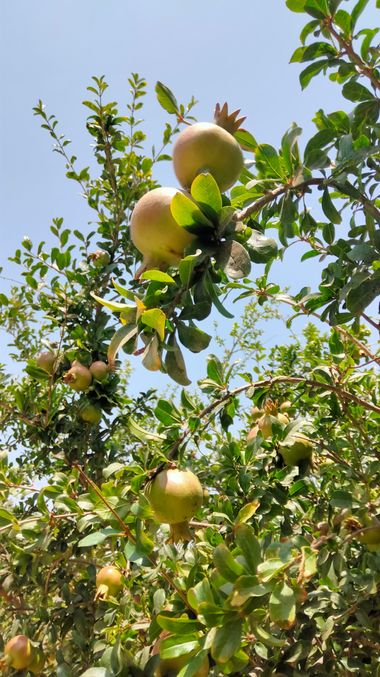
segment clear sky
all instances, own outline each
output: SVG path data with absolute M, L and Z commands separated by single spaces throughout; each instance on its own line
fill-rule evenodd
M 83 167 L 91 163 L 90 139 L 85 128 L 86 111 L 81 104 L 92 75 L 105 75 L 110 85 L 110 97 L 120 102 L 121 112 L 128 99 L 128 76 L 132 70 L 145 77 L 149 87 L 144 115 L 150 144 L 159 144 L 166 116 L 157 103 L 153 86 L 158 79 L 169 86 L 184 103 L 193 95 L 199 100 L 194 114 L 201 120 L 210 120 L 215 101 L 227 101 L 248 117 L 245 125 L 259 141 L 277 145 L 284 132 L 294 120 L 304 129 L 306 139 L 313 129 L 311 117 L 321 107 L 328 111 L 351 107 L 340 95 L 339 88 L 326 78 L 317 77 L 305 92 L 301 92 L 298 79 L 299 65 L 289 65 L 290 56 L 299 43 L 298 34 L 306 21 L 304 16 L 288 11 L 283 0 L 194 0 L 185 3 L 180 0 L 60 0 L 56 2 L 49 0 L 3 0 L 0 10 L 1 128 L 0 154 L 1 234 L 0 262 L 4 276 L 15 277 L 18 271 L 6 261 L 26 233 L 33 241 L 49 240 L 49 225 L 54 216 L 64 216 L 66 227 L 85 228 L 93 216 L 74 183 L 64 178 L 64 164 L 59 156 L 51 151 L 51 140 L 32 113 L 32 108 L 40 97 L 50 112 L 57 115 L 61 128 L 73 142 L 71 149 Z M 281 284 L 292 284 L 294 290 L 318 281 L 318 270 L 311 263 L 297 264 L 299 254 L 293 247 L 283 264 L 276 267 Z M 159 163 L 156 178 L 163 184 L 176 184 L 170 163 Z M 374 0 L 363 18 L 363 25 L 373 26 L 379 24 Z M 7 289 L 7 282 L 0 278 L 0 289 Z M 0 360 L 4 358 L 4 346 L 0 350 Z

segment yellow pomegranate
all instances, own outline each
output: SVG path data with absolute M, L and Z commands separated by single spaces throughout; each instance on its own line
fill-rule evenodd
M 137 275 L 151 268 L 165 269 L 169 266 L 176 265 L 183 256 L 185 248 L 195 237 L 177 224 L 172 215 L 170 207 L 172 199 L 179 192 L 176 188 L 162 187 L 153 189 L 147 193 L 139 200 L 134 208 L 131 218 L 131 239 L 135 246 L 143 255 L 143 261 Z
M 173 148 L 173 163 L 175 173 L 181 185 L 188 189 L 197 175 L 202 172 L 208 172 L 212 174 L 222 192 L 226 191 L 236 183 L 243 168 L 243 156 L 240 146 L 234 137 L 222 127 L 215 123 L 201 122 L 187 127 L 179 134 Z

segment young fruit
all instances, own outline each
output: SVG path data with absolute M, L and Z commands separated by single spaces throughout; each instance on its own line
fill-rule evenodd
M 79 415 L 82 420 L 89 424 L 96 425 L 100 422 L 102 416 L 102 412 L 99 406 L 95 405 L 90 402 L 87 402 L 82 405 L 79 410 Z
M 380 521 L 375 518 L 371 519 L 367 519 L 363 525 L 365 527 L 365 531 L 361 532 L 358 536 L 358 540 L 363 544 L 368 546 L 370 550 L 377 550 L 380 545 Z
M 30 641 L 29 638 L 24 635 L 17 635 L 7 642 L 5 646 L 4 651 L 7 663 L 16 670 L 22 670 L 28 667 L 32 663 L 34 656 L 34 650 Z
M 198 478 L 189 470 L 180 470 L 173 467 L 160 472 L 146 487 L 146 496 L 153 510 L 156 520 L 160 523 L 166 523 L 171 525 L 171 540 L 175 542 L 179 540 L 191 540 L 191 535 L 187 523 L 202 505 L 203 499 L 203 490 Z
M 38 367 L 50 375 L 54 372 L 57 360 L 57 355 L 51 351 L 47 351 L 39 354 L 36 359 L 37 368 Z
M 91 260 L 95 268 L 100 269 L 106 266 L 110 263 L 110 255 L 107 251 L 101 250 L 96 250 L 96 251 L 89 255 L 89 257 Z
M 280 412 L 276 415 L 277 420 L 283 425 L 287 425 L 289 422 L 289 418 L 287 414 Z
M 69 371 L 64 375 L 63 380 L 70 387 L 74 390 L 78 392 L 85 391 L 89 388 L 92 382 L 92 375 L 88 368 L 83 365 L 79 361 L 74 361 Z
M 286 465 L 290 465 L 292 466 L 297 465 L 304 460 L 311 460 L 314 446 L 311 440 L 301 434 L 298 433 L 294 435 L 294 442 L 287 446 L 282 446 L 279 450 Z
M 153 677 L 171 677 L 177 675 L 179 671 L 189 663 L 192 657 L 196 655 L 195 651 L 188 653 L 188 654 L 169 659 L 164 659 L 160 657 L 159 661 L 153 673 Z M 198 669 L 194 672 L 192 672 L 192 677 L 207 677 L 209 673 L 209 662 L 207 654 Z M 160 649 L 162 640 L 171 635 L 167 631 L 163 631 L 152 649 L 152 655 L 156 655 L 160 653 Z
M 143 262 L 136 275 L 141 274 L 145 270 L 153 268 L 165 269 L 169 266 L 176 265 L 183 256 L 185 248 L 195 237 L 177 224 L 172 215 L 170 207 L 172 199 L 179 192 L 176 188 L 160 187 L 152 190 L 147 193 L 139 200 L 134 208 L 131 218 L 131 239 L 135 246 L 143 255 Z
M 104 362 L 100 360 L 97 360 L 92 363 L 89 368 L 90 371 L 94 380 L 101 382 L 105 382 L 108 378 L 109 373 L 110 369 L 108 365 Z
M 96 585 L 97 587 L 96 598 L 106 599 L 109 595 L 116 596 L 122 589 L 124 585 L 123 576 L 120 570 L 114 566 L 105 566 L 96 574 Z
M 227 131 L 216 123 L 200 122 L 187 127 L 179 134 L 173 148 L 173 163 L 175 173 L 181 185 L 185 188 L 190 188 L 193 181 L 200 172 L 208 172 L 212 174 L 222 192 L 227 190 L 236 183 L 243 168 L 243 157 L 241 149 L 235 138 Z
M 45 657 L 43 652 L 41 648 L 34 649 L 33 650 L 34 655 L 33 659 L 28 668 L 29 671 L 36 675 L 42 673 L 45 663 Z

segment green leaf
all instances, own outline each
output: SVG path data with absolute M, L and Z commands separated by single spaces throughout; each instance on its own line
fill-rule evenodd
M 322 59 L 311 64 L 302 71 L 299 77 L 300 82 L 302 89 L 305 89 L 313 78 L 317 75 L 328 66 L 329 61 L 326 59 Z
M 214 604 L 215 602 L 211 587 L 209 582 L 207 578 L 204 578 L 198 583 L 193 587 L 188 590 L 187 595 L 188 602 L 192 608 L 197 611 L 202 603 Z
M 283 628 L 288 629 L 294 625 L 296 616 L 296 597 L 293 589 L 284 581 L 282 581 L 277 583 L 271 594 L 269 601 L 269 613 L 271 621 Z
M 259 170 L 267 176 L 272 176 L 278 178 L 285 178 L 285 174 L 283 169 L 277 152 L 274 147 L 267 144 L 261 144 L 257 146 L 255 160 L 256 158 L 256 164 Z
M 83 673 L 81 673 L 80 677 L 112 677 L 112 673 L 106 668 L 102 667 L 94 667 L 87 670 Z
M 362 12 L 363 12 L 369 1 L 370 0 L 358 0 L 358 1 L 354 7 L 351 12 L 351 25 L 352 31 L 355 27 L 358 19 Z
M 218 264 L 226 273 L 231 279 L 240 279 L 249 275 L 251 268 L 251 263 L 249 255 L 244 246 L 235 240 L 227 240 L 219 246 L 217 253 L 215 258 Z
M 244 569 L 233 556 L 224 544 L 220 544 L 215 549 L 213 553 L 213 558 L 214 564 L 223 577 L 230 582 L 235 582 L 238 577 L 244 573 Z
M 217 289 L 212 281 L 208 272 L 207 273 L 204 278 L 204 287 L 216 308 L 223 316 L 229 319 L 233 319 L 233 315 L 228 311 L 226 309 L 221 302 L 217 293 Z
M 161 614 L 159 614 L 156 619 L 159 626 L 163 629 L 168 631 L 173 634 L 178 635 L 190 634 L 198 631 L 202 629 L 202 625 L 196 620 L 190 619 L 186 616 L 182 616 L 178 618 Z
M 305 0 L 286 0 L 286 6 L 292 11 L 298 13 L 303 13 L 304 11 Z
M 160 654 L 161 658 L 166 659 L 176 658 L 180 656 L 186 655 L 200 648 L 199 639 L 193 634 L 189 634 L 178 637 L 174 636 L 167 637 L 161 641 L 160 648 Z
M 168 273 L 154 269 L 143 272 L 139 279 L 146 280 L 151 280 L 161 282 L 167 284 L 175 284 L 175 281 Z
M 137 326 L 129 324 L 123 326 L 115 332 L 110 342 L 107 353 L 107 358 L 110 365 L 114 364 L 116 356 L 119 350 L 134 337 L 137 336 Z
M 222 197 L 218 185 L 213 176 L 209 173 L 201 173 L 193 180 L 191 187 L 191 194 L 193 198 L 200 206 L 203 211 L 210 216 L 207 211 L 211 210 L 211 218 L 214 214 L 216 218 L 222 208 Z
M 273 577 L 277 576 L 288 564 L 277 558 L 270 558 L 258 565 L 257 569 L 261 582 L 266 582 L 270 581 Z
M 166 439 L 166 436 L 155 433 L 150 432 L 141 427 L 132 417 L 128 417 L 128 427 L 131 433 L 138 439 L 145 442 L 150 440 L 160 442 Z
M 368 101 L 374 98 L 372 93 L 364 86 L 353 79 L 352 79 L 343 85 L 342 92 L 345 98 L 349 100 L 354 102 L 359 101 Z
M 238 616 L 235 619 L 227 622 L 221 628 L 217 628 L 214 637 L 211 648 L 211 654 L 213 659 L 218 663 L 226 663 L 235 653 L 240 648 L 242 629 L 242 621 Z
M 184 346 L 194 353 L 198 353 L 207 348 L 212 337 L 198 328 L 192 325 L 187 325 L 183 322 L 179 321 L 177 326 L 179 339 Z
M 284 647 L 288 640 L 278 638 L 273 635 L 259 625 L 255 625 L 254 630 L 255 634 L 260 641 L 267 646 L 272 647 Z
M 178 224 L 191 232 L 198 232 L 201 227 L 213 228 L 213 225 L 191 199 L 181 192 L 177 192 L 173 197 L 170 206 L 173 217 Z
M 374 277 L 369 277 L 360 284 L 349 291 L 345 299 L 348 310 L 355 315 L 360 315 L 367 307 L 371 302 L 375 300 L 380 293 L 380 278 L 373 276 Z
M 182 259 L 179 264 L 179 273 L 182 285 L 187 288 L 191 285 L 193 274 L 196 266 L 200 264 L 205 258 L 199 249 L 195 254 L 191 254 Z
M 120 529 L 115 529 L 108 527 L 88 535 L 82 539 L 78 543 L 78 547 L 88 547 L 92 546 L 97 545 L 104 542 L 108 538 L 111 536 L 120 534 Z
M 42 382 L 42 381 L 46 381 L 50 379 L 50 375 L 46 372 L 38 367 L 32 364 L 28 364 L 25 368 L 25 372 L 34 379 L 35 379 Z
M 257 142 L 251 133 L 243 129 L 238 129 L 234 134 L 235 138 L 243 150 L 255 152 L 257 146 Z
M 132 291 L 122 286 L 114 279 L 112 279 L 112 283 L 115 288 L 119 293 L 120 295 L 130 299 L 130 300 L 135 302 L 135 297 Z
M 8 524 L 16 523 L 17 521 L 14 515 L 10 512 L 4 508 L 0 508 L 0 524 L 1 526 L 5 526 Z
M 327 0 L 306 0 L 304 7 L 305 11 L 313 17 L 318 19 L 322 19 L 329 15 L 329 10 Z
M 341 224 L 342 219 L 339 213 L 335 207 L 332 201 L 329 193 L 328 188 L 325 188 L 322 198 L 322 208 L 327 218 L 334 224 Z
M 208 654 L 207 651 L 202 651 L 196 655 L 198 656 L 193 657 L 186 666 L 185 666 L 178 672 L 177 677 L 197 677 L 197 675 L 204 674 L 200 671 L 204 669 L 205 660 Z
M 170 349 L 167 351 L 165 361 L 165 367 L 169 376 L 175 381 L 181 385 L 188 385 L 192 382 L 188 377 L 184 360 L 182 353 L 176 340 L 174 335 L 171 335 L 168 342 Z
M 329 222 L 330 223 L 326 223 L 323 225 L 322 234 L 324 239 L 328 244 L 332 244 L 334 242 L 335 236 L 335 229 L 333 224 Z
M 259 542 L 256 537 L 253 529 L 250 525 L 244 524 L 239 524 L 235 529 L 235 537 L 236 543 L 243 555 L 251 572 L 256 573 L 257 568 L 262 559 L 261 554 L 261 550 Z
M 165 335 L 166 314 L 162 310 L 158 308 L 153 308 L 143 312 L 140 318 L 141 322 L 146 325 L 154 329 L 157 333 L 161 341 L 164 341 Z
M 157 81 L 155 88 L 156 93 L 158 101 L 162 108 L 171 114 L 179 114 L 179 110 L 177 101 L 174 95 L 169 88 L 159 81 Z
M 297 48 L 291 57 L 290 62 L 304 62 L 311 61 L 322 56 L 332 57 L 336 56 L 336 51 L 332 45 L 328 43 L 324 42 L 315 42 L 310 45 Z
M 256 576 L 241 576 L 236 582 L 230 599 L 230 603 L 232 607 L 242 606 L 246 601 L 252 597 L 262 597 L 268 594 L 271 590 L 271 584 L 261 584 Z

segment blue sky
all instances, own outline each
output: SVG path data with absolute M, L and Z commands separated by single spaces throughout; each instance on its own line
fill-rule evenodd
M 127 0 L 37 0 L 14 0 L 1 3 L 0 22 L 2 29 L 0 48 L 2 103 L 0 110 L 1 137 L 0 160 L 1 209 L 0 216 L 1 247 L 0 260 L 4 276 L 17 277 L 17 271 L 7 260 L 26 233 L 33 241 L 49 240 L 49 225 L 54 216 L 63 216 L 67 227 L 86 228 L 92 215 L 74 183 L 65 179 L 63 161 L 51 151 L 50 138 L 33 115 L 32 108 L 40 97 L 50 112 L 57 115 L 61 128 L 72 141 L 72 152 L 76 154 L 82 167 L 91 163 L 90 139 L 85 129 L 86 110 L 81 104 L 92 75 L 105 75 L 110 85 L 110 97 L 120 102 L 121 112 L 128 98 L 128 76 L 132 70 L 145 77 L 149 87 L 144 115 L 150 144 L 159 144 L 166 116 L 157 103 L 153 86 L 158 79 L 169 85 L 180 101 L 187 101 L 192 94 L 199 100 L 194 114 L 201 120 L 210 120 L 216 100 L 227 101 L 247 116 L 246 126 L 259 141 L 277 145 L 284 132 L 294 120 L 303 127 L 306 139 L 313 129 L 311 118 L 321 106 L 327 111 L 349 108 L 350 104 L 341 98 L 339 88 L 326 78 L 316 78 L 304 93 L 298 82 L 299 66 L 288 63 L 293 50 L 298 46 L 298 35 L 305 22 L 304 16 L 287 11 L 284 0 L 194 0 L 186 3 L 179 0 L 142 0 L 138 3 Z M 293 247 L 282 264 L 276 267 L 276 275 L 282 284 L 290 284 L 295 290 L 306 284 L 317 284 L 318 268 L 310 263 L 298 264 L 299 252 Z M 163 184 L 176 185 L 170 163 L 160 163 L 155 177 Z M 363 25 L 378 25 L 374 1 L 364 17 Z M 7 289 L 7 282 L 0 278 L 0 289 Z M 0 350 L 0 359 L 4 359 L 4 345 Z

